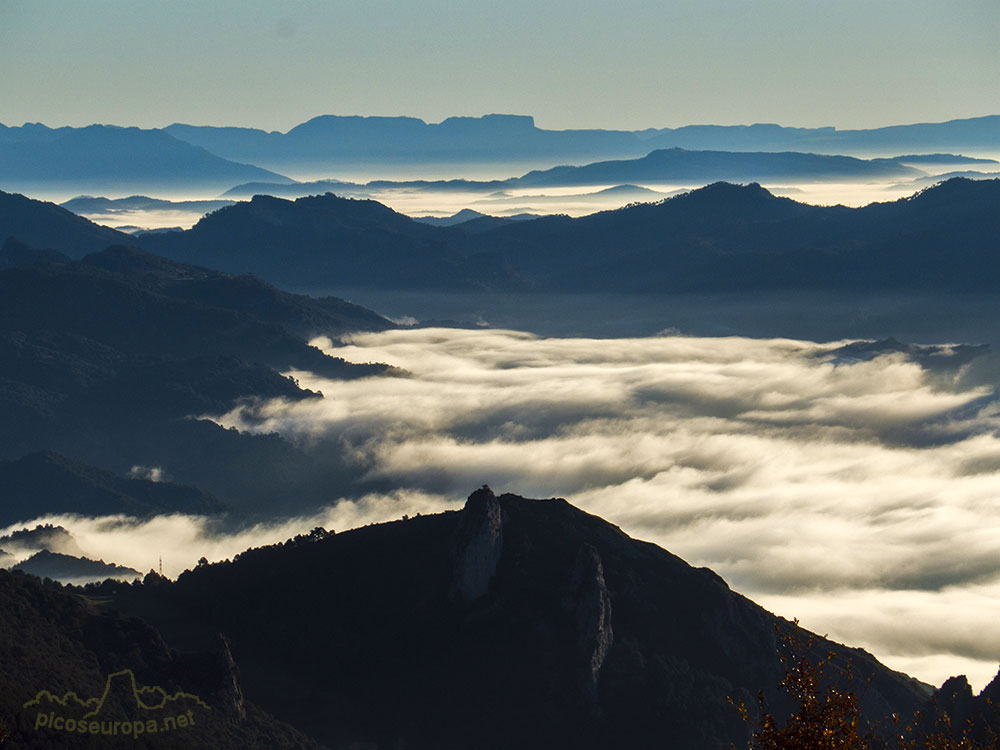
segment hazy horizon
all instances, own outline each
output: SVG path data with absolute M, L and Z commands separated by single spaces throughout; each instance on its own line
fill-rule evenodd
M 52 120 L 68 124 L 125 121 L 149 127 L 175 122 L 243 123 L 282 131 L 320 111 L 410 114 L 433 122 L 459 112 L 532 112 L 542 127 L 638 128 L 703 122 L 722 123 L 781 121 L 806 126 L 869 127 L 895 123 L 937 121 L 980 114 L 997 93 L 985 71 L 995 67 L 1000 6 L 990 0 L 972 0 L 956 8 L 928 0 L 830 3 L 766 0 L 749 4 L 693 0 L 658 5 L 632 0 L 614 5 L 560 1 L 540 6 L 519 0 L 501 5 L 473 1 L 460 6 L 436 0 L 412 6 L 386 2 L 246 2 L 135 4 L 120 0 L 84 5 L 48 0 L 12 0 L 0 6 L 0 65 L 19 72 L 0 81 L 0 122 Z
M 988 111 L 984 110 L 959 116 L 943 116 L 933 119 L 900 121 L 896 120 L 860 125 L 846 125 L 836 120 L 819 124 L 806 124 L 796 121 L 780 121 L 774 118 L 769 119 L 717 121 L 675 120 L 668 124 L 650 122 L 629 126 L 611 124 L 598 127 L 585 122 L 575 122 L 557 126 L 549 126 L 536 115 L 527 111 L 504 111 L 485 109 L 474 112 L 459 111 L 443 114 L 435 118 L 425 118 L 403 111 L 390 114 L 372 112 L 330 111 L 315 112 L 280 128 L 269 128 L 254 122 L 240 121 L 212 121 L 166 119 L 157 123 L 141 124 L 137 121 L 114 121 L 103 119 L 68 121 L 30 119 L 6 121 L 0 117 L 0 125 L 15 127 L 42 125 L 54 129 L 65 127 L 79 128 L 92 126 L 135 127 L 146 129 L 163 129 L 179 124 L 198 127 L 243 128 L 273 133 L 286 134 L 296 127 L 312 120 L 323 117 L 368 118 L 406 118 L 419 120 L 428 125 L 438 125 L 449 119 L 478 119 L 491 116 L 531 117 L 537 129 L 554 131 L 597 130 L 636 132 L 651 130 L 709 126 L 730 127 L 749 127 L 757 125 L 776 125 L 781 127 L 809 129 L 831 129 L 838 131 L 871 130 L 908 125 L 919 125 L 978 119 L 1000 115 L 1000 107 Z

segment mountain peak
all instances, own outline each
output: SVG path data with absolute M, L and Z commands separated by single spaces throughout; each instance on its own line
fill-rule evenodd
M 481 598 L 487 591 L 501 557 L 503 545 L 503 524 L 501 508 L 496 496 L 486 484 L 470 494 L 464 507 L 455 534 L 452 553 L 455 560 L 454 578 L 452 585 L 453 594 L 468 602 Z
M 164 586 L 120 587 L 119 603 L 143 612 L 188 612 L 185 633 L 202 641 L 221 631 L 231 635 L 234 654 L 253 652 L 253 660 L 240 660 L 243 684 L 256 686 L 255 699 L 278 714 L 296 711 L 300 726 L 328 746 L 341 747 L 363 736 L 387 747 L 402 744 L 424 747 L 660 747 L 665 726 L 671 730 L 671 747 L 686 750 L 721 747 L 746 739 L 746 728 L 728 699 L 751 698 L 760 689 L 776 697 L 781 673 L 774 635 L 793 627 L 728 589 L 715 574 L 691 566 L 662 548 L 630 538 L 618 528 L 559 499 L 530 499 L 481 487 L 470 494 L 463 509 L 351 530 L 305 545 L 278 545 L 188 572 Z M 928 695 L 931 689 L 881 666 L 874 658 L 817 637 L 815 652 L 824 658 L 828 651 L 853 664 L 852 690 L 867 687 L 867 719 L 876 720 L 893 711 L 908 716 Z M 292 673 L 315 675 L 314 681 L 275 681 L 269 676 Z M 312 596 L 316 570 L 326 571 L 323 596 Z M 320 682 L 327 698 L 321 706 L 308 701 Z M 674 697 L 697 694 L 696 703 Z M 350 644 L 350 648 L 327 648 L 324 644 Z

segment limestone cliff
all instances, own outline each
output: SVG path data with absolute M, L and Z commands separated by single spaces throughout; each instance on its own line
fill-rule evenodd
M 480 598 L 487 592 L 490 581 L 494 576 L 501 556 L 503 544 L 503 524 L 500 504 L 491 489 L 485 485 L 469 496 L 461 513 L 461 517 L 455 533 L 453 548 L 454 567 L 451 589 L 452 596 L 470 602 Z
M 605 581 L 602 561 L 597 551 L 592 545 L 586 543 L 581 546 L 577 555 L 572 577 L 570 599 L 577 635 L 577 644 L 583 659 L 586 687 L 589 695 L 596 700 L 600 670 L 613 642 L 611 599 Z

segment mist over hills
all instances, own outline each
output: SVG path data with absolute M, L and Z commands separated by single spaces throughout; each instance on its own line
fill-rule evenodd
M 131 568 L 98 560 L 42 550 L 14 566 L 12 570 L 20 571 L 41 578 L 50 578 L 54 580 L 68 580 L 88 582 L 98 582 L 108 579 L 126 580 L 130 581 L 141 577 L 141 573 Z
M 777 197 L 755 184 L 743 186 L 720 183 L 657 203 L 637 205 L 578 218 L 555 216 L 504 224 L 474 233 L 416 222 L 373 201 L 341 199 L 331 194 L 292 201 L 262 197 L 215 212 L 187 231 L 143 236 L 142 246 L 162 255 L 239 272 L 251 271 L 274 282 L 300 288 L 321 288 L 325 285 L 404 289 L 471 289 L 646 292 L 729 291 L 764 289 L 888 289 L 985 290 L 994 288 L 1000 269 L 995 254 L 1000 228 L 1000 181 L 953 179 L 906 199 L 858 208 L 812 206 Z
M 260 194 L 293 198 L 333 192 L 343 196 L 366 198 L 379 191 L 410 190 L 440 192 L 472 192 L 489 193 L 520 188 L 552 188 L 582 186 L 614 186 L 605 190 L 638 191 L 645 189 L 627 183 L 704 185 L 716 181 L 748 182 L 753 181 L 769 181 L 824 182 L 886 180 L 925 177 L 925 172 L 890 158 L 866 160 L 845 156 L 833 156 L 793 152 L 773 153 L 765 152 L 691 151 L 679 148 L 657 150 L 635 159 L 591 163 L 580 166 L 559 166 L 506 179 L 481 181 L 466 179 L 432 180 L 373 180 L 363 184 L 334 180 L 270 183 L 254 182 L 238 185 L 225 192 L 224 197 L 247 198 Z M 962 157 L 954 156 L 955 163 L 962 163 Z
M 133 196 L 117 199 L 109 199 L 104 197 L 80 196 L 60 204 L 64 208 L 78 214 L 112 213 L 120 211 L 155 210 L 183 210 L 200 211 L 204 213 L 216 210 L 232 203 L 228 200 L 207 200 L 175 201 L 153 198 L 146 196 Z
M 123 477 L 49 451 L 39 451 L 14 460 L 0 460 L 0 486 L 5 500 L 0 513 L 0 527 L 37 518 L 44 514 L 73 514 L 91 516 L 125 515 L 137 518 L 147 518 L 157 514 L 184 513 L 210 515 L 222 512 L 226 508 L 218 500 L 197 488 L 141 478 Z

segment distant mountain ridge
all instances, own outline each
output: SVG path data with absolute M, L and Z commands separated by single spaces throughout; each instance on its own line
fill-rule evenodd
M 693 151 L 680 148 L 654 150 L 640 158 L 589 163 L 579 166 L 560 166 L 529 172 L 519 177 L 481 181 L 466 179 L 434 180 L 373 180 L 363 184 L 334 180 L 270 183 L 253 182 L 235 186 L 224 193 L 224 197 L 245 198 L 260 194 L 290 198 L 303 197 L 330 192 L 343 196 L 370 198 L 372 192 L 391 190 L 413 190 L 449 192 L 494 192 L 528 187 L 545 188 L 580 186 L 612 186 L 606 190 L 644 190 L 628 183 L 702 185 L 718 181 L 744 182 L 767 181 L 825 182 L 887 180 L 924 177 L 926 172 L 890 158 L 865 160 L 852 157 L 793 152 L 777 152 Z M 954 157 L 959 164 L 962 157 Z
M 640 159 L 602 162 L 579 166 L 563 166 L 541 171 L 534 171 L 509 182 L 514 186 L 552 186 L 617 184 L 631 182 L 696 182 L 707 183 L 722 181 L 742 182 L 768 180 L 827 181 L 833 180 L 918 176 L 924 173 L 893 160 L 868 161 L 846 156 L 833 156 L 787 152 L 755 152 L 691 151 L 676 147 L 653 151 Z
M 118 199 L 109 199 L 104 197 L 80 196 L 64 202 L 60 206 L 77 214 L 112 213 L 122 211 L 147 210 L 196 210 L 205 213 L 230 205 L 232 201 L 224 200 L 173 201 L 136 195 Z
M 642 157 L 654 151 L 677 148 L 694 151 L 785 152 L 890 156 L 905 153 L 974 150 L 1000 152 L 1000 115 L 861 130 L 786 127 L 768 124 L 729 126 L 700 125 L 632 131 L 600 130 L 548 130 L 537 128 L 531 116 L 493 114 L 480 117 L 453 117 L 435 124 L 411 117 L 318 116 L 283 133 L 250 128 L 196 126 L 176 123 L 160 130 L 102 125 L 50 128 L 39 123 L 12 127 L 0 125 L 0 189 L 28 191 L 53 190 L 112 193 L 145 192 L 181 187 L 220 193 L 236 185 L 252 182 L 286 183 L 282 171 L 333 172 L 348 165 L 507 163 L 531 164 L 540 167 Z M 736 177 L 719 175 L 701 181 Z
M 40 192 L 123 194 L 184 190 L 218 194 L 240 184 L 290 182 L 283 173 L 311 174 L 361 168 L 368 171 L 379 165 L 488 164 L 501 168 L 505 164 L 547 169 L 559 164 L 581 165 L 599 161 L 637 159 L 659 151 L 799 152 L 816 156 L 839 154 L 890 156 L 902 153 L 912 153 L 911 165 L 935 163 L 925 159 L 943 151 L 1000 151 L 1000 115 L 938 123 L 906 125 L 866 130 L 838 130 L 834 128 L 796 128 L 759 124 L 748 126 L 691 126 L 636 131 L 539 129 L 530 116 L 493 114 L 480 117 L 453 117 L 434 124 L 410 117 L 366 117 L 321 115 L 282 133 L 235 127 L 202 127 L 176 123 L 160 130 L 102 125 L 50 128 L 38 123 L 14 127 L 0 126 L 0 189 Z M 767 173 L 721 171 L 716 167 L 695 178 L 701 185 L 715 180 L 766 179 Z M 798 172 L 819 177 L 815 166 L 799 165 Z M 900 165 L 885 164 L 881 170 L 902 174 Z M 850 173 L 842 162 L 839 172 Z
M 79 557 L 43 550 L 10 568 L 39 577 L 65 581 L 91 581 L 98 582 L 109 578 L 130 581 L 140 578 L 142 574 L 138 571 L 129 567 L 83 557 Z
M 157 514 L 182 513 L 211 515 L 221 513 L 226 508 L 213 497 L 193 487 L 119 476 L 48 451 L 41 451 L 13 460 L 0 460 L 0 494 L 5 499 L 0 514 L 0 527 L 27 521 L 44 515 L 69 514 L 87 516 L 125 515 L 138 518 L 150 517 Z M 56 552 L 67 551 L 61 548 L 50 550 Z
M 164 129 L 168 133 L 225 157 L 276 168 L 307 161 L 317 164 L 342 162 L 497 161 L 536 158 L 583 160 L 640 157 L 656 149 L 677 147 L 694 150 L 801 151 L 830 154 L 847 153 L 880 153 L 885 156 L 917 149 L 947 150 L 968 148 L 1000 150 L 1000 115 L 861 130 L 839 130 L 832 127 L 802 128 L 765 124 L 727 126 L 701 125 L 633 131 L 595 130 L 547 130 L 536 127 L 532 116 L 490 115 L 479 117 L 453 117 L 436 124 L 411 117 L 368 117 L 321 115 L 282 133 L 246 128 L 223 128 L 173 124 Z
M 95 125 L 82 128 L 49 129 L 39 125 L 5 129 L 0 135 L 0 188 L 32 192 L 44 190 L 117 192 L 121 191 L 187 189 L 222 191 L 238 182 L 264 179 L 274 182 L 286 180 L 282 175 L 259 167 L 231 161 L 211 153 L 203 148 L 177 139 L 165 131 Z

